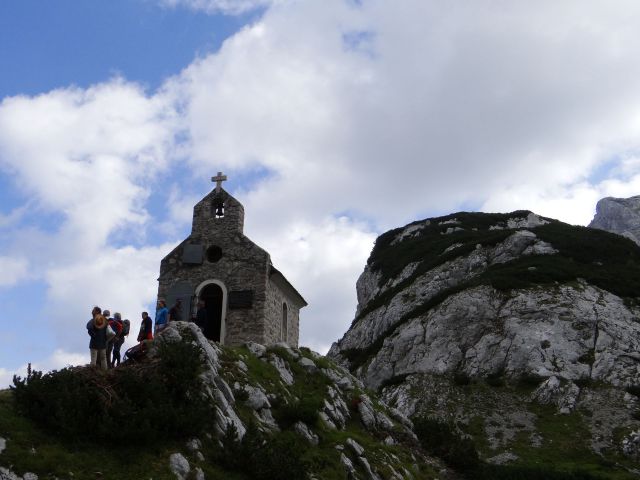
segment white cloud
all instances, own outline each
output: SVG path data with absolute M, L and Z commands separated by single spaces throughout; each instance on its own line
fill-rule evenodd
M 240 14 L 260 8 L 267 7 L 274 4 L 283 3 L 283 0 L 160 0 L 161 5 L 167 7 L 185 7 L 194 10 L 202 11 L 210 14 L 219 13 L 234 15 Z
M 56 349 L 49 357 L 39 362 L 30 364 L 32 371 L 40 371 L 47 372 L 53 370 L 57 370 L 71 366 L 85 365 L 89 363 L 89 353 L 85 354 L 67 351 L 62 349 Z M 0 389 L 4 389 L 13 384 L 13 376 L 17 375 L 22 378 L 26 378 L 28 373 L 28 364 L 24 364 L 13 371 L 4 368 L 0 368 Z
M 136 85 L 117 79 L 84 90 L 75 88 L 61 89 L 34 97 L 12 97 L 4 99 L 0 105 L 0 165 L 15 174 L 20 187 L 37 201 L 39 208 L 46 211 L 63 213 L 66 219 L 65 226 L 71 235 L 82 235 L 86 248 L 99 248 L 115 228 L 142 223 L 148 218 L 143 206 L 148 194 L 140 185 L 141 179 L 156 174 L 166 166 L 166 158 L 175 130 L 172 107 L 160 94 L 150 98 Z
M 24 279 L 28 276 L 28 263 L 26 259 L 22 258 L 16 258 L 5 256 L 0 256 L 0 287 L 6 287 L 15 285 Z
M 260 246 L 270 252 L 272 261 L 277 268 L 282 271 L 308 302 L 310 306 L 301 310 L 301 343 L 325 354 L 332 342 L 337 340 L 339 335 L 348 328 L 356 307 L 355 280 L 361 272 L 372 247 L 375 235 L 364 225 L 344 217 L 335 218 L 327 217 L 317 222 L 303 221 L 292 223 L 282 230 L 268 234 L 248 230 L 247 235 L 259 241 Z
M 172 247 L 155 237 L 151 246 L 132 247 L 136 241 L 144 240 L 150 217 L 146 205 L 154 180 L 168 168 L 175 144 L 173 137 L 178 131 L 173 103 L 160 91 L 150 95 L 138 86 L 117 78 L 86 89 L 70 88 L 57 90 L 34 97 L 21 96 L 4 99 L 0 105 L 0 168 L 12 173 L 17 185 L 30 199 L 24 214 L 36 220 L 48 220 L 54 228 L 36 229 L 20 224 L 14 226 L 9 246 L 12 256 L 0 256 L 0 284 L 11 285 L 28 274 L 26 258 L 34 265 L 31 276 L 45 281 L 48 287 L 45 304 L 56 341 L 53 346 L 77 349 L 84 347 L 86 342 L 85 324 L 93 304 L 108 305 L 114 310 L 120 310 L 137 325 L 140 314 L 155 299 L 160 258 Z M 34 321 L 26 317 L 24 329 Z M 119 241 L 117 247 L 112 244 L 114 237 Z
M 480 205 L 501 189 L 545 189 L 584 181 L 594 168 L 620 150 L 637 146 L 640 130 L 640 95 L 633 80 L 640 72 L 635 59 L 640 52 L 640 34 L 629 19 L 640 17 L 637 5 L 620 1 L 613 10 L 582 2 L 513 4 L 490 8 L 483 2 L 459 8 L 428 2 L 366 2 L 357 8 L 339 0 L 319 3 L 300 2 L 267 12 L 261 20 L 226 42 L 220 52 L 196 61 L 173 84 L 186 105 L 186 120 L 192 143 L 191 160 L 196 169 L 224 167 L 240 169 L 260 164 L 275 173 L 269 184 L 248 193 L 285 217 L 315 217 L 345 209 L 372 219 L 384 228 L 408 221 L 423 211 L 445 212 L 471 202 Z M 367 31 L 367 55 L 350 47 L 344 35 Z
M 12 381 L 13 375 L 17 372 L 13 372 L 3 368 L 0 368 L 0 389 L 4 389 L 8 388 L 9 385 L 12 385 Z

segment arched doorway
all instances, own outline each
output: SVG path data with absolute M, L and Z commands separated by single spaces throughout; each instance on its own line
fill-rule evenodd
M 206 338 L 217 342 L 224 343 L 224 339 L 225 327 L 224 323 L 226 310 L 225 305 L 226 290 L 222 284 L 216 281 L 209 281 L 199 286 L 196 293 L 199 299 L 204 302 L 206 311 L 206 319 L 203 326 L 203 332 Z

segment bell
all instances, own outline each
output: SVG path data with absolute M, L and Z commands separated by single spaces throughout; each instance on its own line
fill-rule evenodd
M 222 203 L 218 203 L 215 208 L 215 214 L 217 217 L 221 217 L 224 216 L 224 204 Z

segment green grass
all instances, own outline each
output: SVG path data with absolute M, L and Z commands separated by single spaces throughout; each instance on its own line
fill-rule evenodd
M 614 468 L 615 462 L 629 462 L 615 454 L 604 460 L 590 449 L 589 443 L 591 434 L 580 411 L 575 411 L 568 415 L 558 415 L 556 407 L 530 404 L 528 409 L 537 416 L 536 430 L 543 438 L 542 445 L 538 448 L 532 448 L 529 443 L 529 433 L 519 432 L 510 449 L 521 458 L 514 465 L 530 467 L 542 467 L 546 465 L 552 465 L 559 471 L 573 471 L 577 469 L 603 478 L 615 480 L 629 480 L 637 478 L 621 468 Z

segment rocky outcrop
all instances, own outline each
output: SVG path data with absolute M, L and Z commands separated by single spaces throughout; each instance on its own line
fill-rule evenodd
M 626 306 L 620 298 L 593 286 L 579 283 L 551 288 L 541 288 L 504 293 L 487 286 L 472 288 L 452 295 L 432 309 L 405 322 L 386 337 L 379 349 L 358 372 L 368 386 L 376 389 L 392 378 L 419 372 L 439 374 L 458 373 L 473 377 L 485 377 L 498 374 L 517 379 L 524 376 L 550 377 L 556 375 L 568 380 L 591 379 L 619 386 L 634 384 L 638 381 L 640 372 L 640 325 L 638 321 L 639 309 Z M 409 311 L 415 306 L 404 302 L 398 310 Z M 389 318 L 388 308 L 383 318 Z
M 596 206 L 596 213 L 589 227 L 603 230 L 619 234 L 631 240 L 640 245 L 640 195 L 627 198 L 619 198 L 607 197 L 600 200 Z
M 381 454 L 388 445 L 406 445 L 408 458 L 418 458 L 417 440 L 411 430 L 411 422 L 399 413 L 379 401 L 364 394 L 362 383 L 343 367 L 331 363 L 315 352 L 293 349 L 285 343 L 267 347 L 252 342 L 240 349 L 226 349 L 206 339 L 193 323 L 173 322 L 159 334 L 155 344 L 163 342 L 192 342 L 200 347 L 206 368 L 201 375 L 204 386 L 203 393 L 213 405 L 215 413 L 215 436 L 221 440 L 230 427 L 236 430 L 239 439 L 245 434 L 250 423 L 257 424 L 263 432 L 277 432 L 288 427 L 313 448 L 327 448 L 326 444 L 331 435 L 326 432 L 336 431 L 336 440 L 349 432 L 351 422 L 356 421 L 371 435 L 371 445 L 380 444 L 370 452 L 349 438 L 346 443 L 347 449 L 341 442 L 329 446 L 336 456 L 336 462 L 343 466 L 346 474 L 352 474 L 356 478 L 381 479 L 380 472 L 392 470 L 403 473 L 393 477 L 398 479 L 413 478 L 411 472 L 405 471 L 401 458 L 386 457 L 381 463 Z M 277 409 L 289 404 L 292 408 L 304 400 L 298 392 L 309 397 L 320 393 L 308 387 L 309 377 L 316 377 L 322 397 L 317 398 L 319 423 L 315 426 L 298 420 L 289 427 L 280 423 Z M 200 439 L 192 439 L 186 445 L 186 454 L 178 452 L 171 455 L 168 462 L 176 478 L 205 478 L 197 463 L 205 460 Z M 187 456 L 195 460 L 190 463 Z
M 621 449 L 619 432 L 640 425 L 623 389 L 640 384 L 640 308 L 635 297 L 638 290 L 626 288 L 620 278 L 635 278 L 639 255 L 635 246 L 613 236 L 580 227 L 574 227 L 527 212 L 508 214 L 458 214 L 414 223 L 381 235 L 357 284 L 358 305 L 355 320 L 341 340 L 332 346 L 329 356 L 352 371 L 369 388 L 382 392 L 383 399 L 406 415 L 420 413 L 448 419 L 481 431 L 493 463 L 503 463 L 517 458 L 508 446 L 526 434 L 534 449 L 546 442 L 537 426 L 539 414 L 532 405 L 554 409 L 556 414 L 570 415 L 589 410 L 582 420 L 591 434 L 589 449 L 600 452 L 613 448 Z M 625 451 L 633 451 L 633 435 L 625 440 Z M 605 426 L 603 412 L 616 421 Z M 503 390 L 487 391 L 484 386 L 494 386 Z M 611 252 L 621 251 L 619 259 Z

